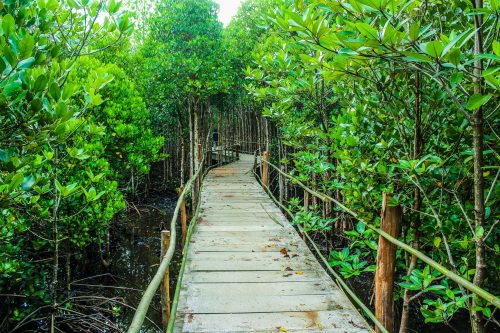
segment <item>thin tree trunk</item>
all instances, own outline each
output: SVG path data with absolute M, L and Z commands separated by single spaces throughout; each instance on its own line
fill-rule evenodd
M 53 224 L 53 240 L 54 244 L 52 281 L 51 282 L 51 301 L 52 305 L 51 324 L 51 332 L 55 332 L 55 315 L 57 311 L 57 291 L 58 281 L 59 259 L 59 248 L 58 225 L 58 208 L 60 199 L 56 185 L 58 168 L 57 169 L 58 161 L 58 149 L 57 144 L 54 150 L 54 163 L 53 198 L 54 201 L 53 206 L 52 218 Z
M 484 229 L 485 210 L 483 169 L 484 163 L 483 157 L 484 145 L 484 125 L 483 108 L 479 107 L 473 114 L 472 117 L 474 160 L 474 204 L 475 230 Z M 476 234 L 475 245 L 476 268 L 473 283 L 479 287 L 483 286 L 486 264 L 484 246 L 484 240 L 482 236 L 478 237 Z M 483 54 L 483 41 L 482 26 L 483 20 L 481 12 L 474 15 L 476 32 L 475 35 L 475 55 Z M 483 94 L 483 81 L 482 77 L 483 63 L 479 57 L 474 64 L 474 94 Z M 472 310 L 471 316 L 472 326 L 473 333 L 483 333 L 485 328 L 482 316 L 480 311 Z M 475 9 L 480 11 L 483 7 L 483 0 L 475 0 Z M 472 301 L 472 309 L 477 305 L 477 297 L 475 294 Z
M 421 105 L 420 82 L 420 75 L 417 71 L 415 79 L 415 102 L 414 119 L 415 123 L 414 138 L 414 154 L 413 159 L 419 159 L 423 148 L 421 121 Z M 415 188 L 414 193 L 414 201 L 413 208 L 416 214 L 413 226 L 414 230 L 414 238 L 412 246 L 413 247 L 418 250 L 421 244 L 419 244 L 421 219 L 420 213 L 421 205 L 421 196 L 419 188 Z M 402 333 L 406 333 L 408 330 L 410 315 L 410 306 L 412 293 L 410 289 L 405 289 L 403 300 L 403 307 L 401 317 L 401 322 L 399 332 Z M 412 254 L 406 275 L 410 275 L 415 268 L 417 263 L 417 257 Z

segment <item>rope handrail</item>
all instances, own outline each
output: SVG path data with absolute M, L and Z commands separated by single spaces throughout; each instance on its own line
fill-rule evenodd
M 201 206 L 201 196 L 203 183 L 201 183 L 200 190 L 198 194 L 197 206 L 191 220 L 190 221 L 183 249 L 182 256 L 182 260 L 177 280 L 175 293 L 172 302 L 171 311 L 167 327 L 167 333 L 172 333 L 174 328 L 176 317 L 178 304 L 182 283 L 184 273 L 187 260 L 187 256 L 191 237 L 193 233 L 199 213 Z M 212 169 L 222 164 L 221 161 L 215 165 L 209 167 L 204 173 L 202 177 L 202 181 L 208 172 Z
M 170 224 L 171 237 L 169 246 L 159 265 L 158 269 L 150 283 L 145 291 L 137 308 L 127 333 L 139 333 L 145 318 L 151 302 L 163 279 L 175 252 L 176 239 L 177 233 L 176 226 L 181 205 L 187 195 L 190 191 L 193 185 L 201 174 L 203 178 L 206 174 L 212 168 L 221 164 L 219 161 L 217 164 L 208 168 L 202 173 L 203 168 L 201 166 L 192 177 L 187 182 L 179 196 L 176 205 Z M 201 201 L 198 200 L 196 209 L 190 222 L 186 240 L 183 251 L 183 263 L 181 269 L 185 266 L 185 262 L 184 258 L 186 254 L 185 251 L 187 248 L 194 223 L 198 215 Z M 176 288 L 168 326 L 173 331 L 173 323 L 175 320 L 175 314 L 177 306 L 178 292 Z M 204 153 L 200 162 L 200 166 L 204 165 L 206 154 Z M 182 282 L 182 275 L 180 272 L 178 280 Z M 201 197 L 201 187 L 198 196 Z M 225 147 L 224 151 L 231 148 Z
M 355 293 L 335 271 L 329 264 L 326 258 L 322 254 L 320 250 L 314 241 L 304 229 L 300 225 L 296 225 L 301 233 L 306 236 L 306 237 L 313 247 L 317 254 L 321 259 L 330 273 L 333 275 L 341 290 L 348 294 L 363 311 L 365 312 L 366 316 L 370 318 L 379 329 L 381 333 L 389 333 L 386 329 L 380 322 L 373 313 L 359 298 Z M 293 213 L 286 207 L 281 203 L 279 202 L 271 191 L 268 186 L 267 186 L 261 182 L 261 184 L 274 202 L 284 210 L 290 217 L 294 217 Z M 261 181 L 261 178 L 254 170 L 252 170 L 255 176 Z M 373 329 L 367 325 L 368 329 L 373 332 Z
M 130 333 L 139 333 L 143 323 L 151 302 L 162 281 L 169 266 L 175 251 L 176 239 L 177 233 L 176 228 L 179 212 L 182 202 L 201 172 L 202 168 L 200 167 L 192 177 L 187 182 L 183 190 L 179 196 L 171 221 L 170 227 L 171 239 L 168 249 L 161 261 L 158 269 L 143 295 L 134 315 L 134 316 L 127 332 Z M 204 159 L 204 156 L 200 164 L 203 165 Z
M 356 213 L 335 199 L 328 195 L 316 191 L 309 188 L 298 179 L 284 172 L 274 164 L 265 160 L 261 160 L 269 165 L 284 177 L 294 182 L 307 192 L 323 201 L 329 201 L 334 203 L 347 213 L 387 240 L 391 243 L 401 248 L 407 252 L 415 256 L 424 262 L 452 280 L 457 284 L 462 286 L 474 294 L 476 294 L 496 307 L 500 309 L 500 299 L 496 296 L 481 288 L 475 285 L 471 282 L 463 278 L 445 267 L 432 259 L 423 253 L 413 248 L 407 244 L 393 237 L 365 220 Z

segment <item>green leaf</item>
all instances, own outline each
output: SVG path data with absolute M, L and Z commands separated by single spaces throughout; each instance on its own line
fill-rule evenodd
M 455 299 L 455 295 L 452 290 L 448 289 L 447 288 L 445 292 L 448 297 L 449 298 L 453 300 Z
M 437 40 L 426 43 L 421 44 L 421 48 L 425 53 L 434 58 L 439 58 L 441 55 L 443 51 L 444 47 L 442 42 Z
M 67 0 L 68 5 L 72 8 L 76 9 L 80 9 L 82 6 L 81 2 L 77 0 Z
M 492 54 L 480 54 L 475 57 L 477 59 L 490 59 L 498 61 L 500 61 L 500 56 L 499 56 Z
M 50 86 L 49 91 L 50 94 L 53 99 L 57 101 L 58 100 L 59 100 L 61 94 L 60 89 L 57 83 L 53 82 Z
M 15 31 L 15 21 L 14 17 L 10 14 L 6 14 L 8 15 L 3 16 L 2 21 L 2 28 L 4 32 L 4 34 L 8 36 L 9 35 Z
M 30 57 L 30 58 L 25 59 L 19 62 L 18 64 L 18 68 L 22 69 L 26 69 L 30 68 L 33 63 L 35 62 L 35 58 L 34 57 Z
M 498 56 L 500 56 L 500 43 L 497 41 L 493 41 L 492 48 L 493 48 L 493 52 Z
M 453 65 L 458 66 L 460 62 L 462 53 L 458 48 L 453 48 L 449 53 L 447 58 Z
M 21 188 L 26 191 L 28 191 L 33 186 L 35 182 L 35 178 L 33 175 L 29 175 L 29 176 L 24 177 L 24 179 L 22 183 L 21 184 Z
M 17 188 L 23 182 L 24 178 L 24 177 L 23 173 L 17 173 L 12 179 L 10 182 L 9 186 L 9 190 L 11 191 Z
M 430 62 L 433 60 L 427 56 L 426 55 L 415 52 L 403 52 L 403 53 L 405 56 L 405 60 L 413 62 Z
M 39 75 L 41 76 L 38 76 L 35 82 L 34 88 L 36 92 L 40 92 L 44 90 L 45 89 L 48 82 L 48 78 L 43 74 Z
M 491 317 L 492 313 L 491 309 L 487 307 L 484 307 L 482 310 L 483 315 L 488 318 Z
M 26 35 L 25 38 L 20 41 L 18 47 L 19 45 L 19 57 L 20 59 L 24 59 L 29 57 L 33 54 L 32 53 L 34 46 L 34 40 L 33 36 L 29 35 Z
M 464 76 L 463 72 L 458 72 L 456 73 L 455 73 L 451 76 L 450 81 L 451 88 L 454 89 L 462 80 Z
M 441 238 L 439 237 L 434 237 L 434 241 L 433 242 L 435 247 L 438 248 L 439 248 L 439 247 L 441 243 Z
M 467 103 L 466 108 L 469 110 L 475 110 L 477 109 L 488 102 L 492 96 L 491 94 L 483 95 L 479 94 L 475 94 L 471 96 L 470 97 Z
M 363 36 L 368 37 L 374 39 L 378 39 L 378 35 L 377 30 L 368 24 L 366 23 L 356 23 L 356 27 Z
M 21 91 L 21 82 L 17 81 L 13 81 L 9 83 L 4 87 L 3 93 L 5 97 L 11 97 L 15 95 L 19 92 Z

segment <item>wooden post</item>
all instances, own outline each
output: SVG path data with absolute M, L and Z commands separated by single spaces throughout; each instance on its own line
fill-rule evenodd
M 389 333 L 394 333 L 394 276 L 396 260 L 396 246 L 381 236 L 379 236 L 376 271 L 375 278 L 375 307 L 376 317 Z M 400 206 L 389 206 L 391 195 L 384 192 L 383 197 L 381 223 L 381 230 L 396 238 L 398 237 L 402 221 L 402 211 Z M 375 332 L 379 333 L 380 331 L 377 327 Z
M 182 241 L 182 245 L 184 245 L 186 239 L 187 233 L 187 220 L 186 203 L 184 199 L 183 198 L 181 205 L 181 227 Z M 184 187 L 182 184 L 179 189 L 179 195 L 183 192 L 184 188 Z
M 235 145 L 236 153 L 236 159 L 239 160 L 240 149 L 240 145 L 238 144 Z
M 257 171 L 257 159 L 258 153 L 259 152 L 255 151 L 254 156 L 254 162 L 253 169 L 256 174 Z
M 269 151 L 265 151 L 263 154 L 262 167 L 262 182 L 265 187 L 268 187 L 269 185 L 269 167 L 267 163 L 264 162 L 267 162 L 269 159 L 269 155 L 270 155 Z
M 202 161 L 202 145 L 200 144 L 198 144 L 198 163 L 199 165 Z
M 170 314 L 170 299 L 169 276 L 169 268 L 167 270 L 164 277 L 162 286 L 161 290 L 162 316 L 162 322 L 164 330 L 167 328 Z M 161 260 L 166 253 L 170 244 L 170 235 L 171 235 L 170 231 L 164 230 L 161 233 Z
M 309 192 L 308 192 L 304 190 L 304 204 L 303 202 L 304 207 L 304 211 L 307 212 L 309 211 Z

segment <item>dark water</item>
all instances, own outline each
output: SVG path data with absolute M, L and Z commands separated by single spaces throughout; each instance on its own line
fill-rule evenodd
M 119 217 L 112 231 L 109 266 L 104 269 L 99 257 L 91 258 L 90 264 L 95 265 L 97 274 L 95 278 L 85 280 L 86 290 L 89 294 L 98 295 L 115 300 L 116 314 L 110 317 L 108 323 L 116 327 L 116 329 L 103 330 L 103 332 L 125 331 L 130 323 L 143 292 L 147 287 L 158 268 L 160 256 L 160 238 L 161 230 L 168 230 L 177 198 L 174 193 L 167 193 L 144 204 L 131 205 L 127 211 Z M 143 328 L 143 332 L 161 332 L 162 321 L 161 316 L 161 302 L 158 292 L 150 306 Z M 172 263 L 170 277 L 171 295 L 175 289 L 175 285 L 180 259 L 179 244 L 176 245 L 177 251 Z

